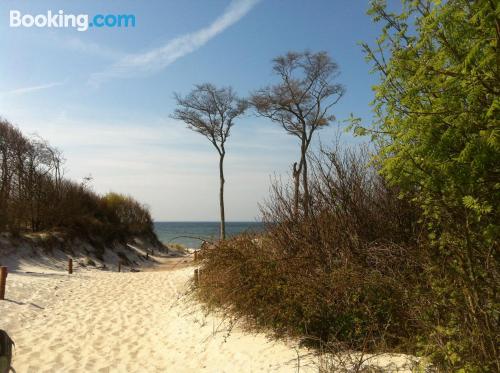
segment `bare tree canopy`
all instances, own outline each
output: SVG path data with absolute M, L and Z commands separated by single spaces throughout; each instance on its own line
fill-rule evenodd
M 183 97 L 178 94 L 174 94 L 178 107 L 174 112 L 172 118 L 185 122 L 190 129 L 207 137 L 221 155 L 225 152 L 224 146 L 226 141 L 230 134 L 230 130 L 235 123 L 234 119 L 244 113 L 248 105 L 246 101 L 238 98 L 234 91 L 231 87 L 218 88 L 209 83 L 204 83 L 196 86 L 187 96 Z
M 335 116 L 331 112 L 332 107 L 339 101 L 345 91 L 343 86 L 335 81 L 339 74 L 339 67 L 326 52 L 313 53 L 306 51 L 304 52 L 290 52 L 273 60 L 273 72 L 281 78 L 279 83 L 261 89 L 252 94 L 250 101 L 258 114 L 280 124 L 290 134 L 299 138 L 301 143 L 301 154 L 299 163 L 294 165 L 293 173 L 295 184 L 295 207 L 298 211 L 300 174 L 302 174 L 304 194 L 303 203 L 305 215 L 308 211 L 307 152 L 314 133 L 317 129 L 327 126 L 335 120 Z
M 185 122 L 190 129 L 201 134 L 207 138 L 217 150 L 219 154 L 219 169 L 220 183 L 219 198 L 220 204 L 221 226 L 220 235 L 221 239 L 225 239 L 224 182 L 225 184 L 223 165 L 224 158 L 226 153 L 225 144 L 231 129 L 235 123 L 235 118 L 242 115 L 248 107 L 247 101 L 239 98 L 231 87 L 218 88 L 209 83 L 197 85 L 185 98 L 175 93 L 175 97 L 178 106 L 171 117 Z
M 252 95 L 251 102 L 259 114 L 281 124 L 286 131 L 300 138 L 307 132 L 309 141 L 315 129 L 326 126 L 336 119 L 329 110 L 338 102 L 344 93 L 344 87 L 340 84 L 332 82 L 339 74 L 338 66 L 329 56 L 326 52 L 312 53 L 306 51 L 301 53 L 290 52 L 273 60 L 274 64 L 273 71 L 282 79 L 279 83 L 259 90 Z

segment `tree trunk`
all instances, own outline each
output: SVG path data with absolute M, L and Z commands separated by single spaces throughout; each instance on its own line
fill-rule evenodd
M 293 212 L 295 219 L 298 215 L 299 197 L 300 190 L 299 192 L 300 186 L 300 169 L 297 168 L 297 164 L 296 161 L 293 165 L 293 169 L 294 189 L 294 199 Z
M 305 152 L 304 152 L 302 156 L 303 161 L 302 165 L 303 187 L 304 192 L 303 201 L 304 214 L 306 218 L 309 216 L 309 208 L 310 204 L 309 197 L 308 180 L 307 167 L 307 160 Z
M 305 217 L 308 217 L 309 213 L 309 192 L 308 187 L 307 166 L 307 162 L 306 155 L 308 146 L 307 135 L 305 131 L 305 124 L 301 140 L 301 157 L 300 162 L 299 173 L 302 173 L 303 180 L 303 192 L 304 192 L 302 204 L 303 204 L 304 214 Z M 301 176 L 299 174 L 298 178 Z
M 220 156 L 219 166 L 220 180 L 220 190 L 219 194 L 220 206 L 220 214 L 221 218 L 220 225 L 220 239 L 223 240 L 225 239 L 225 220 L 224 199 L 224 185 L 225 181 L 224 177 L 223 164 L 225 153 L 222 153 Z

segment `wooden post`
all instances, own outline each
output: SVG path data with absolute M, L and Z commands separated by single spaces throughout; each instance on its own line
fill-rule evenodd
M 119 261 L 118 264 L 118 272 L 121 272 L 121 261 Z
M 197 249 L 194 253 L 194 261 L 197 261 L 198 259 L 198 253 Z
M 194 281 L 195 285 L 198 285 L 199 279 L 199 271 L 198 269 L 194 269 Z
M 5 294 L 6 282 L 8 271 L 7 267 L 3 266 L 1 266 L 0 269 L 0 300 L 4 300 L 5 298 Z
M 72 258 L 69 258 L 68 261 L 68 273 L 71 274 L 73 273 L 73 263 Z

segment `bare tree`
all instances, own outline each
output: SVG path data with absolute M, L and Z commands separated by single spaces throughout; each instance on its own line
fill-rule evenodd
M 280 124 L 290 134 L 299 138 L 301 146 L 300 151 L 300 161 L 293 164 L 294 194 L 294 204 L 295 214 L 298 214 L 300 187 L 300 177 L 302 174 L 303 202 L 304 215 L 308 216 L 310 203 L 308 182 L 307 159 L 307 154 L 314 132 L 318 129 L 329 125 L 335 118 L 331 113 L 331 109 L 340 99 L 345 91 L 343 86 L 333 82 L 339 73 L 338 65 L 332 60 L 326 52 L 311 53 L 307 52 L 290 52 L 274 59 L 273 72 L 279 76 L 281 80 L 278 84 L 266 87 L 252 94 L 250 103 L 260 115 Z
M 123 240 L 127 235 L 148 235 L 154 239 L 151 219 L 147 208 L 129 197 L 115 195 L 101 196 L 91 191 L 87 183 L 79 184 L 65 179 L 63 166 L 64 160 L 62 153 L 38 136 L 25 137 L 19 129 L 6 120 L 0 118 L 0 232 L 23 233 L 28 231 L 37 232 L 53 230 L 75 236 L 83 234 L 96 240 L 102 239 L 109 243 L 115 239 Z
M 221 239 L 225 239 L 224 185 L 225 181 L 224 176 L 223 164 L 226 153 L 225 144 L 236 118 L 244 113 L 248 106 L 245 100 L 239 99 L 231 87 L 218 88 L 211 84 L 207 83 L 196 86 L 185 98 L 176 93 L 175 95 L 178 107 L 174 112 L 172 118 L 181 120 L 187 124 L 188 128 L 205 136 L 213 145 L 216 149 L 219 155 L 219 164 L 220 186 L 219 196 L 221 221 L 220 234 Z

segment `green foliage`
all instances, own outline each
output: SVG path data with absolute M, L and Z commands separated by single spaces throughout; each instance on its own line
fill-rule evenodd
M 377 159 L 382 168 L 381 172 L 391 184 L 397 186 L 420 207 L 431 238 L 428 247 L 431 266 L 426 273 L 435 298 L 427 313 L 428 331 L 423 352 L 434 356 L 436 362 L 449 369 L 463 369 L 467 371 L 500 369 L 497 346 L 499 300 L 497 296 L 500 229 L 500 66 L 500 40 L 499 1 L 457 1 L 404 0 L 401 13 L 391 13 L 383 0 L 372 1 L 370 12 L 375 21 L 383 23 L 382 33 L 374 47 L 362 45 L 382 80 L 375 88 L 374 107 L 377 119 L 373 127 L 367 130 L 374 134 L 381 147 Z

